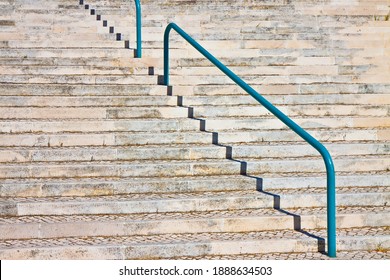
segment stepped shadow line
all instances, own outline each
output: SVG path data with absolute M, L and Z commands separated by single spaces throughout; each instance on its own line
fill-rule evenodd
M 280 201 L 281 199 L 279 195 L 265 191 L 263 189 L 263 179 L 261 178 L 248 175 L 245 176 L 249 177 L 257 179 L 256 180 L 256 189 L 260 192 L 270 196 L 273 196 L 274 202 L 274 209 L 289 216 L 293 216 L 294 226 L 294 230 L 303 234 L 311 238 L 313 238 L 317 240 L 317 248 L 318 252 L 326 255 L 325 246 L 325 239 L 323 238 L 310 233 L 302 229 L 302 227 L 301 216 L 298 215 L 287 211 L 281 208 L 280 205 Z
M 86 4 L 84 0 L 79 0 L 79 4 L 82 5 L 84 5 L 85 10 L 90 10 L 90 15 L 95 15 L 97 21 L 102 21 L 102 26 L 104 27 L 108 27 L 108 32 L 109 34 L 115 34 L 115 36 L 115 40 L 118 41 L 123 41 L 124 43 L 124 48 L 127 49 L 131 49 L 129 40 L 123 40 L 124 37 L 122 33 L 115 33 L 115 27 L 113 26 L 108 26 L 108 21 L 103 19 L 101 15 L 97 13 L 96 9 L 92 8 L 89 4 Z M 133 56 L 136 57 L 137 50 L 135 48 L 133 51 Z
M 217 146 L 226 148 L 226 159 L 240 163 L 240 175 L 250 178 L 256 179 L 256 190 L 261 193 L 273 197 L 273 208 L 278 211 L 286 215 L 293 217 L 294 225 L 294 230 L 309 237 L 317 240 L 317 249 L 319 253 L 326 255 L 325 247 L 325 239 L 310 233 L 302 229 L 301 216 L 298 215 L 285 210 L 280 207 L 281 203 L 280 204 L 281 199 L 279 195 L 270 192 L 264 191 L 263 186 L 263 180 L 262 178 L 250 175 L 247 174 L 247 167 L 248 165 L 246 161 L 238 160 L 233 158 L 233 146 L 224 145 L 219 143 L 219 136 L 218 132 L 206 131 L 206 120 L 194 117 L 194 108 L 189 106 L 184 106 L 183 96 L 177 96 L 177 106 L 189 109 L 188 110 L 188 118 L 200 121 L 200 131 L 212 134 L 212 144 Z M 169 96 L 172 96 L 172 86 L 167 90 Z

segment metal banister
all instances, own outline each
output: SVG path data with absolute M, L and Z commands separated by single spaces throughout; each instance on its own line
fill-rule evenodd
M 141 15 L 141 9 L 140 0 L 135 0 L 136 12 L 136 41 L 137 46 L 136 53 L 136 58 L 141 58 L 142 56 L 142 36 L 141 32 L 142 28 Z
M 183 30 L 179 26 L 174 23 L 169 23 L 165 30 L 164 37 L 164 83 L 167 87 L 169 84 L 169 36 L 171 29 L 173 29 L 197 50 L 217 67 L 243 89 L 291 129 L 317 150 L 321 155 L 325 163 L 327 174 L 327 237 L 328 257 L 336 257 L 336 201 L 335 174 L 334 165 L 331 157 L 327 149 L 318 141 L 302 128 L 274 106 L 245 82 L 223 64 L 193 39 Z

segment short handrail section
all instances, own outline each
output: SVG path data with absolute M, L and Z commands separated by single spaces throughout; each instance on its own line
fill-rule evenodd
M 136 42 L 137 46 L 135 56 L 137 58 L 141 58 L 142 56 L 142 30 L 141 11 L 141 7 L 140 0 L 135 0 L 136 12 Z
M 268 101 L 223 64 L 204 48 L 191 37 L 182 29 L 174 23 L 169 23 L 165 30 L 164 37 L 164 83 L 167 87 L 169 84 L 169 35 L 172 28 L 191 45 L 231 79 L 239 86 L 254 98 L 274 115 L 306 141 L 320 153 L 325 163 L 327 175 L 327 240 L 328 256 L 332 257 L 336 257 L 336 201 L 335 174 L 334 165 L 330 154 L 326 148 L 317 140 L 287 116 Z

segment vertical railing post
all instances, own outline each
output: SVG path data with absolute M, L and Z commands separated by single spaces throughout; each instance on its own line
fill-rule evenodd
M 336 257 L 336 189 L 335 174 L 334 165 L 328 151 L 326 149 L 326 155 L 321 153 L 325 161 L 326 168 L 327 172 L 327 227 L 327 237 L 328 257 Z
M 164 76 L 163 80 L 164 84 L 164 85 L 169 86 L 169 36 L 171 28 L 172 25 L 170 23 L 165 30 L 164 35 Z
M 142 30 L 141 11 L 141 9 L 140 0 L 135 0 L 136 12 L 136 41 L 137 46 L 136 51 L 136 58 L 141 58 L 142 56 L 142 33 L 141 35 Z

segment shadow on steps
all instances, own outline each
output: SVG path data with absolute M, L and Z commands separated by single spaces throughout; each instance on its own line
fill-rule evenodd
M 253 176 L 247 174 L 247 162 L 239 160 L 233 158 L 233 146 L 223 145 L 219 143 L 219 137 L 218 132 L 212 132 L 206 130 L 206 119 L 194 118 L 194 107 L 183 106 L 183 96 L 177 96 L 177 106 L 189 109 L 188 110 L 188 118 L 194 119 L 199 121 L 200 125 L 199 130 L 203 132 L 210 133 L 212 134 L 212 144 L 217 146 L 226 148 L 226 159 L 240 163 L 240 175 L 256 179 L 256 190 L 259 192 L 273 197 L 273 208 L 278 211 L 286 215 L 293 217 L 294 225 L 294 230 L 303 234 L 309 237 L 317 240 L 317 251 L 322 254 L 326 255 L 325 247 L 325 239 L 310 233 L 302 229 L 301 216 L 287 211 L 281 208 L 280 205 L 281 205 L 280 200 L 281 200 L 280 195 L 268 192 L 263 190 L 263 179 L 259 177 Z M 168 95 L 172 95 L 172 87 L 168 87 Z

